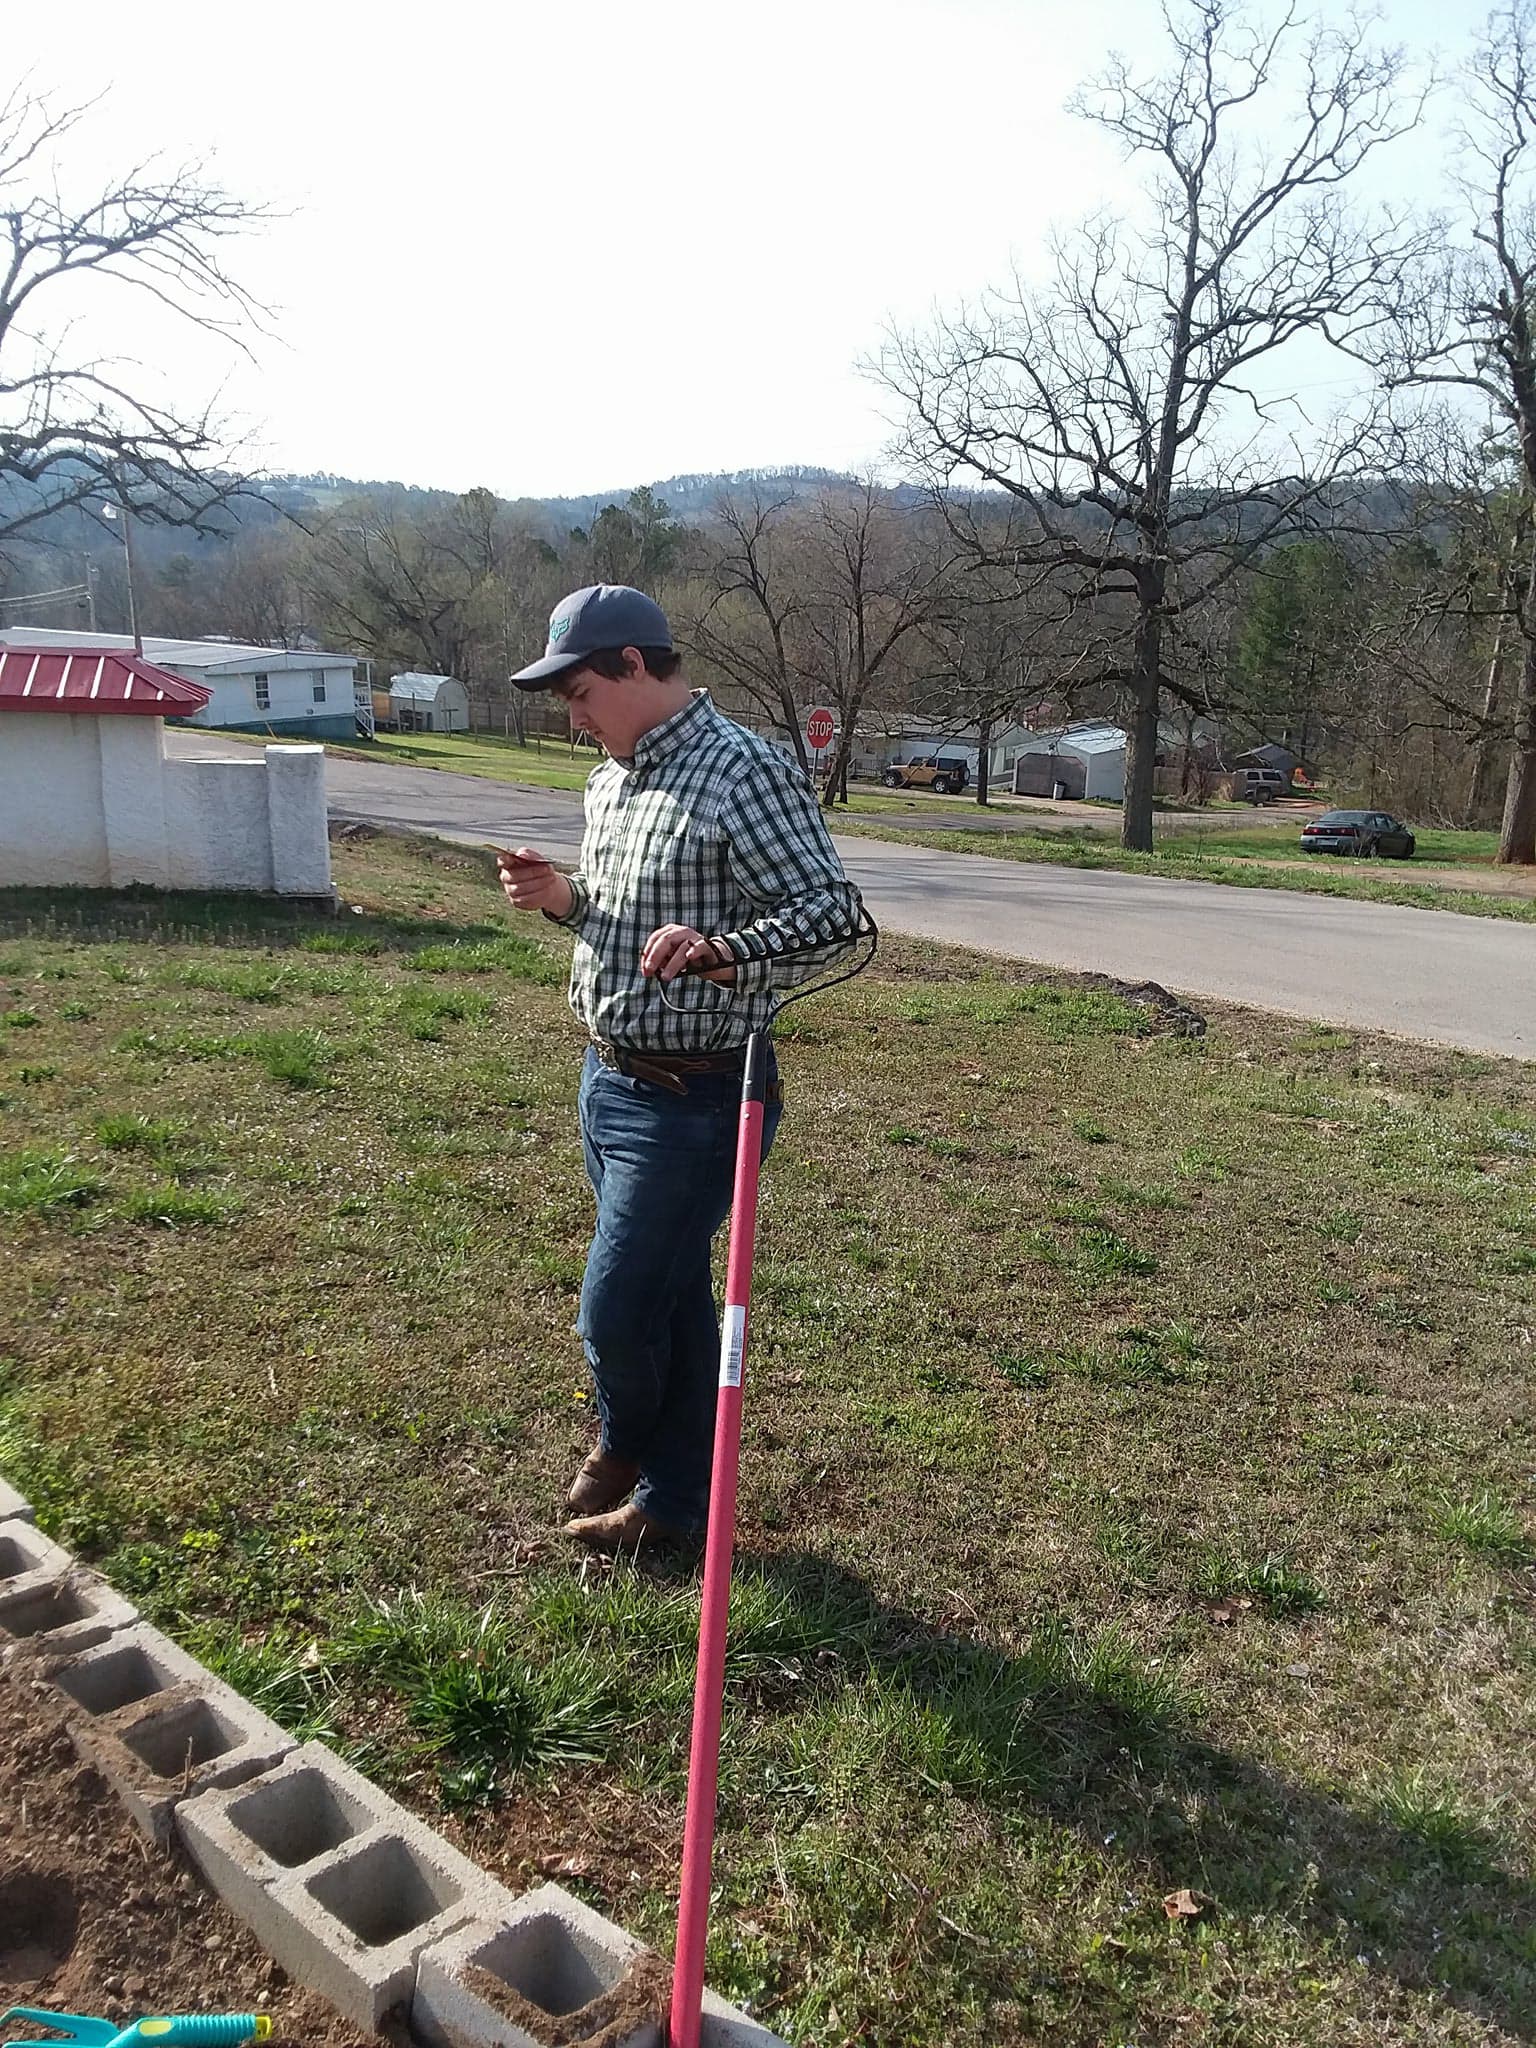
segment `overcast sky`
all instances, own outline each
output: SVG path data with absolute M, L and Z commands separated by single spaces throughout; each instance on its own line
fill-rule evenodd
M 285 214 L 230 253 L 237 275 L 273 308 L 272 332 L 245 366 L 112 300 L 110 333 L 99 298 L 77 305 L 100 344 L 150 356 L 184 397 L 222 387 L 267 466 L 532 495 L 593 492 L 677 473 L 799 463 L 851 468 L 875 460 L 888 436 L 887 401 L 856 369 L 884 331 L 1043 257 L 1046 230 L 1123 191 L 1127 174 L 1108 142 L 1063 111 L 1069 92 L 1116 47 L 1146 61 L 1160 46 L 1156 0 L 517 0 L 360 5 L 324 0 L 221 10 L 169 0 L 7 10 L 7 65 L 65 102 L 108 91 L 64 160 L 76 190 L 151 149 L 210 158 L 224 185 Z M 1384 0 L 1388 32 L 1417 52 L 1461 50 L 1484 8 L 1457 0 Z M 1442 154 L 1434 121 L 1391 173 L 1399 190 L 1430 183 Z

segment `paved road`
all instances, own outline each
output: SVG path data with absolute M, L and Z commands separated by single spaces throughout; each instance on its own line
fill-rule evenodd
M 878 921 L 893 931 L 947 939 L 1041 964 L 1162 982 L 1177 991 L 1484 1052 L 1536 1059 L 1536 932 L 1494 920 L 1292 893 L 1018 863 L 864 838 L 842 838 L 839 848 Z M 467 842 L 530 845 L 568 861 L 580 847 L 580 797 L 437 771 L 330 758 L 326 767 L 331 810 L 338 817 L 393 823 Z M 173 751 L 228 754 L 239 749 L 226 740 L 183 732 L 170 736 Z

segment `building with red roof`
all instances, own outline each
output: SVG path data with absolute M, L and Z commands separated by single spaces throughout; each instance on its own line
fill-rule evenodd
M 207 707 L 213 691 L 135 654 L 129 646 L 73 645 L 51 634 L 30 645 L 14 632 L 0 646 L 0 885 L 263 890 L 292 896 L 332 898 L 321 746 L 270 744 L 259 753 L 232 745 L 229 759 L 171 759 L 164 750 L 165 720 L 190 718 Z
M 228 639 L 193 640 L 144 636 L 141 657 L 157 669 L 201 688 L 202 700 L 168 714 L 193 725 L 320 741 L 352 741 L 371 716 L 370 664 L 351 655 L 318 650 L 265 647 Z M 130 635 L 11 626 L 0 630 L 0 646 L 83 656 L 90 653 L 131 654 L 134 648 Z

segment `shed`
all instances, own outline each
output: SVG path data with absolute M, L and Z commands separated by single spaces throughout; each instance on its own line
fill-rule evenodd
M 1294 777 L 1298 768 L 1305 770 L 1307 765 L 1297 751 L 1278 743 L 1261 743 L 1229 757 L 1227 766 L 1232 769 L 1251 767 L 1272 769 L 1281 773 L 1288 781 Z
M 1123 802 L 1126 736 L 1121 728 L 1103 722 L 1036 734 L 1021 745 L 1014 759 L 1013 792 L 1021 795 Z
M 164 888 L 258 890 L 333 900 L 324 787 L 324 752 L 315 745 L 273 745 L 237 760 L 166 758 L 165 719 L 191 717 L 207 707 L 212 691 L 141 658 L 109 647 L 6 646 L 0 655 L 0 885 L 120 888 L 137 882 Z
M 415 672 L 405 672 L 391 677 L 388 696 L 392 721 L 403 731 L 450 732 L 467 730 L 469 725 L 469 700 L 466 685 L 452 676 Z

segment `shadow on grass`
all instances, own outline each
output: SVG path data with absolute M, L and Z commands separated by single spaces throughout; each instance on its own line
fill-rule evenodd
M 920 1732 L 913 1753 L 876 1755 L 866 1761 L 932 1774 L 984 1807 L 1032 1809 L 1079 1832 L 1094 1855 L 1112 1839 L 1115 1855 L 1144 1870 L 1160 1894 L 1189 1886 L 1209 1897 L 1217 1924 L 1277 1917 L 1416 1991 L 1431 1990 L 1522 2042 L 1536 2040 L 1536 1886 L 1498 1866 L 1498 1845 L 1484 1830 L 1401 1782 L 1377 1799 L 1299 1782 L 1201 1739 L 1193 1724 L 1196 1706 L 1112 1633 L 1076 1640 L 1058 1623 L 1047 1623 L 1014 1658 L 934 1628 L 915 1615 L 882 1604 L 856 1575 L 809 1555 L 744 1558 L 744 1568 L 783 1593 L 794 1634 L 809 1647 L 835 1630 L 842 1665 L 865 1663 L 877 1700 L 915 1708 Z M 814 1757 L 834 1754 L 839 1730 L 825 1715 L 805 1746 Z
M 33 940 L 79 944 L 190 944 L 233 947 L 291 948 L 340 955 L 414 951 L 429 946 L 484 943 L 508 938 L 509 924 L 495 916 L 494 878 L 487 856 L 488 917 L 471 923 L 379 912 L 329 914 L 311 904 L 284 903 L 280 898 L 247 892 L 162 891 L 147 886 L 122 889 L 0 888 L 0 942 Z

